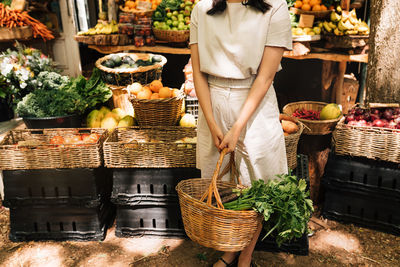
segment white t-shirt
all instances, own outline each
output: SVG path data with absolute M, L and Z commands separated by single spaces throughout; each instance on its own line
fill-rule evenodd
M 201 0 L 194 8 L 191 15 L 190 34 L 190 44 L 198 44 L 199 55 L 200 59 L 200 70 L 205 73 L 219 77 L 237 79 L 245 79 L 257 74 L 257 71 L 261 61 L 265 46 L 269 46 L 282 47 L 289 50 L 292 50 L 292 38 L 290 18 L 287 5 L 285 0 L 266 0 L 272 7 L 265 14 L 249 6 L 245 6 L 240 3 L 231 3 L 227 2 L 227 8 L 223 13 L 219 13 L 212 15 L 205 14 L 212 6 L 212 0 Z

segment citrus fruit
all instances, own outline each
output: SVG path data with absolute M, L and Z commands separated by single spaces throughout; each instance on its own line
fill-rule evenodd
M 152 94 L 150 99 L 159 99 L 160 98 L 158 93 L 154 93 Z
M 302 0 L 303 6 L 305 4 L 309 4 L 310 0 Z
M 297 0 L 294 5 L 295 8 L 301 8 L 303 4 L 302 1 L 298 0 Z
M 311 10 L 311 6 L 307 3 L 308 4 L 303 4 L 301 9 L 305 11 L 310 11 Z
M 324 5 L 321 5 L 321 11 L 325 11 L 329 9 Z
M 317 4 L 312 7 L 312 11 L 321 11 L 321 6 L 318 4 Z
M 327 120 L 336 119 L 341 115 L 341 111 L 338 105 L 334 103 L 330 103 L 332 104 L 328 104 L 321 110 L 320 115 L 320 119 L 323 120 Z
M 129 84 L 127 88 L 129 92 L 131 94 L 137 95 L 140 91 L 142 89 L 142 85 L 140 83 L 136 82 L 134 83 L 130 85 Z
M 171 89 L 167 87 L 162 87 L 159 91 L 159 97 L 162 98 L 170 98 L 172 94 Z
M 137 94 L 137 98 L 140 99 L 150 99 L 150 98 L 152 94 L 150 90 L 151 89 L 143 89 Z
M 318 4 L 318 0 L 310 0 L 309 5 L 312 7 Z
M 180 94 L 180 90 L 176 89 L 172 89 L 172 93 L 171 97 L 178 97 Z
M 163 85 L 160 80 L 155 80 L 151 82 L 149 86 L 152 92 L 158 93 L 159 91 L 163 86 Z

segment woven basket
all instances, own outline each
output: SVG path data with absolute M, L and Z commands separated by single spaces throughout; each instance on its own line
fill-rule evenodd
M 148 84 L 154 80 L 161 79 L 162 67 L 166 64 L 167 60 L 164 56 L 158 55 L 162 57 L 162 61 L 150 66 L 144 66 L 136 68 L 128 69 L 118 69 L 108 68 L 102 65 L 102 63 L 112 57 L 112 54 L 111 54 L 97 60 L 95 64 L 96 67 L 101 70 L 102 78 L 105 82 L 113 85 L 122 86 L 128 85 L 133 83 L 138 82 L 142 84 Z M 118 53 L 118 55 L 122 57 L 128 55 L 132 57 L 135 61 L 139 59 L 146 60 L 154 54 L 136 53 Z
M 161 99 L 138 99 L 134 97 L 131 100 L 135 112 L 135 116 L 140 126 L 174 126 L 178 124 L 181 114 L 184 96 L 183 92 L 179 92 L 181 93 L 176 97 Z
M 347 155 L 360 157 L 364 157 L 372 159 L 400 163 L 400 130 L 396 129 L 393 129 L 374 127 L 350 126 L 345 124 L 345 118 L 342 118 L 336 127 L 335 131 L 333 133 L 333 138 L 336 154 L 341 155 Z
M 132 13 L 136 15 L 134 16 L 141 18 L 139 17 L 144 17 L 151 18 L 155 10 L 150 9 L 148 10 L 133 10 L 126 8 L 122 6 L 119 6 L 120 10 L 127 13 Z
M 219 172 L 226 152 L 225 148 L 221 153 L 221 154 L 215 170 L 212 179 L 207 179 L 199 178 L 184 180 L 178 183 L 176 190 L 178 193 L 184 227 L 186 233 L 190 239 L 206 247 L 209 247 L 221 251 L 240 251 L 247 247 L 253 237 L 258 225 L 262 220 L 262 216 L 253 210 L 242 211 L 224 210 L 218 191 L 238 186 L 233 182 L 224 182 L 219 180 L 229 169 L 233 164 L 234 161 L 232 155 L 229 164 L 219 176 Z M 212 206 L 212 199 L 215 198 L 217 203 L 217 207 Z M 207 203 L 203 202 L 207 198 Z
M 323 135 L 330 134 L 334 130 L 337 123 L 342 118 L 342 114 L 339 118 L 331 120 L 308 120 L 296 118 L 305 125 L 304 129 L 303 134 L 310 135 Z M 321 111 L 324 106 L 329 103 L 310 101 L 302 101 L 300 102 L 295 102 L 287 104 L 283 108 L 283 113 L 292 116 L 293 112 L 297 109 L 301 109 L 303 108 L 307 110 Z
M 285 142 L 287 159 L 288 168 L 292 169 L 292 170 L 296 168 L 297 166 L 297 149 L 299 140 L 304 128 L 303 124 L 299 122 L 296 124 L 299 126 L 299 130 L 295 133 L 284 137 L 285 138 Z
M 333 10 L 317 11 L 304 11 L 304 10 L 292 7 L 291 6 L 290 11 L 293 13 L 297 15 L 305 14 L 306 15 L 312 15 L 316 18 L 314 19 L 324 19 L 329 18 L 332 11 Z
M 44 169 L 67 168 L 96 168 L 102 166 L 102 144 L 107 136 L 107 132 L 103 129 L 66 129 L 61 129 L 21 130 L 14 130 L 9 132 L 0 144 L 0 169 L 5 170 L 30 169 Z M 54 145 L 50 144 L 51 138 L 55 136 L 62 136 L 64 137 L 76 134 L 85 134 L 96 133 L 102 135 L 96 144 L 60 145 Z M 37 145 L 21 146 L 15 145 L 20 141 L 25 141 L 28 140 L 35 140 L 45 144 L 43 145 Z
M 124 128 L 117 128 L 108 138 L 104 144 L 104 154 L 105 166 L 109 168 L 171 168 L 196 167 L 196 143 L 179 141 L 183 138 L 187 137 L 192 138 L 196 137 L 196 129 L 187 127 L 129 127 L 128 129 Z
M 190 36 L 190 31 L 188 30 L 164 30 L 156 29 L 154 26 L 153 28 L 153 32 L 156 38 L 156 39 L 169 42 L 173 42 L 180 43 L 188 41 Z

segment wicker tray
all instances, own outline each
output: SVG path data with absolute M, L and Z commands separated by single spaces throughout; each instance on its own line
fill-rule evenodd
M 15 27 L 11 28 L 5 27 L 0 27 L 0 41 L 23 40 L 26 40 L 32 38 L 33 32 L 32 33 L 32 28 L 29 26 L 23 26 L 21 27 Z
M 5 170 L 30 169 L 44 169 L 67 168 L 96 168 L 102 166 L 102 144 L 107 136 L 107 132 L 103 129 L 63 129 L 24 130 L 14 130 L 9 132 L 0 144 L 0 169 Z M 53 145 L 49 143 L 51 138 L 58 135 L 63 137 L 76 134 L 83 134 L 86 133 L 96 133 L 102 135 L 96 144 L 62 145 Z M 46 143 L 43 145 L 35 145 L 19 146 L 15 144 L 23 140 L 34 140 Z
M 190 31 L 188 30 L 163 30 L 157 29 L 153 27 L 153 32 L 156 38 L 156 39 L 164 41 L 171 42 L 182 43 L 188 41 L 190 36 Z
M 176 97 L 161 99 L 142 99 L 132 98 L 131 100 L 133 107 L 135 111 L 135 116 L 140 126 L 174 126 L 178 124 L 181 114 L 184 96 L 183 91 Z
M 161 75 L 163 66 L 167 63 L 167 59 L 163 56 L 158 54 L 162 59 L 162 61 L 150 66 L 143 66 L 135 68 L 127 69 L 118 69 L 108 68 L 102 65 L 104 61 L 109 59 L 113 55 L 108 55 L 101 58 L 96 61 L 95 66 L 101 70 L 103 80 L 107 83 L 114 85 L 121 86 L 128 85 L 133 83 L 138 82 L 142 84 L 148 84 L 154 80 L 161 79 Z M 154 54 L 138 53 L 118 53 L 118 55 L 122 57 L 128 55 L 132 57 L 135 61 L 139 59 L 146 60 Z
M 297 125 L 299 126 L 299 130 L 295 133 L 284 137 L 285 139 L 286 152 L 287 158 L 288 168 L 294 170 L 297 166 L 297 152 L 298 142 L 303 131 L 304 127 L 302 123 L 298 122 Z
M 336 127 L 336 129 L 333 133 L 333 138 L 336 154 L 341 155 L 347 155 L 360 157 L 364 157 L 372 159 L 400 163 L 400 130 L 396 129 L 373 127 L 349 126 L 344 123 L 345 118 L 342 118 Z
M 150 9 L 148 10 L 133 10 L 122 7 L 124 6 L 119 6 L 120 10 L 127 13 L 132 13 L 136 15 L 136 16 L 140 18 L 140 17 L 144 17 L 151 18 L 155 10 Z
M 353 49 L 359 47 L 363 47 L 367 45 L 369 41 L 369 35 L 349 35 L 337 36 L 333 34 L 324 34 L 324 39 L 328 41 L 329 45 L 334 48 Z
M 117 128 L 108 138 L 104 144 L 104 154 L 105 166 L 109 168 L 170 168 L 195 167 L 196 163 L 196 143 L 175 142 L 185 137 L 194 138 L 196 135 L 196 128 L 180 127 L 129 127 L 128 129 L 124 128 Z
M 317 19 L 322 19 L 329 18 L 332 11 L 333 10 L 319 11 L 304 11 L 304 10 L 292 7 L 291 6 L 290 11 L 293 13 L 297 15 L 305 14 L 306 15 L 312 15 Z
M 342 114 L 339 118 L 331 120 L 308 120 L 296 118 L 305 125 L 304 129 L 303 134 L 310 135 L 321 135 L 330 134 L 334 130 L 337 123 L 342 118 Z M 292 116 L 293 112 L 297 109 L 303 108 L 309 110 L 321 111 L 324 106 L 328 104 L 324 102 L 308 101 L 302 101 L 300 102 L 295 102 L 287 104 L 283 108 L 283 113 L 288 114 L 286 115 Z
M 131 43 L 131 40 L 129 36 L 124 34 L 110 34 L 108 35 L 92 35 L 88 36 L 80 35 L 76 35 L 75 34 L 74 39 L 78 42 L 84 43 L 90 45 L 103 45 L 107 46 L 114 45 L 127 45 Z

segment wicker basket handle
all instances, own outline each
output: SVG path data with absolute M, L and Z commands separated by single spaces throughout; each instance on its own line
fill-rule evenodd
M 212 206 L 212 202 L 213 194 L 214 194 L 218 208 L 223 209 L 224 209 L 218 190 L 217 185 L 217 181 L 223 176 L 231 169 L 232 173 L 231 179 L 235 176 L 237 177 L 239 185 L 241 182 L 236 168 L 235 166 L 234 155 L 233 151 L 231 154 L 229 163 L 227 165 L 221 173 L 220 175 L 220 172 L 221 166 L 224 158 L 227 153 L 228 149 L 224 148 L 221 152 L 210 184 L 208 189 L 203 195 L 200 201 L 204 201 L 207 197 L 207 205 L 211 207 Z

